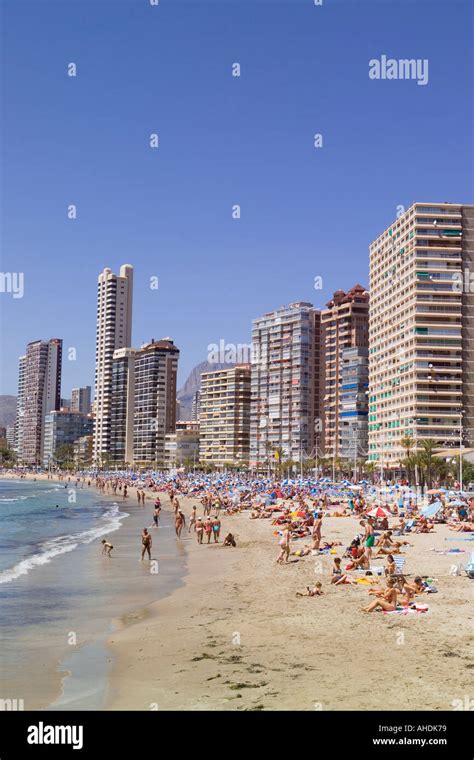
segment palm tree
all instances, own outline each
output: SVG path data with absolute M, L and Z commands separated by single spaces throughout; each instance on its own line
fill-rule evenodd
M 66 469 L 70 466 L 74 459 L 74 445 L 65 443 L 61 445 L 56 449 L 55 454 L 55 459 L 58 464 Z
M 365 463 L 363 468 L 366 474 L 370 476 L 372 483 L 374 479 L 374 475 L 376 468 L 376 462 L 372 461 L 368 461 L 370 462 Z
M 284 454 L 283 448 L 280 446 L 278 446 L 273 449 L 275 457 L 277 461 L 276 469 L 277 473 L 277 477 L 281 477 L 282 469 L 283 454 Z
M 407 479 L 412 483 L 412 474 L 414 466 L 414 461 L 412 458 L 412 451 L 415 447 L 416 441 L 410 436 L 406 435 L 401 438 L 400 443 L 401 447 L 405 450 L 405 456 L 400 462 L 400 463 L 406 471 Z
M 421 441 L 421 446 L 422 450 L 420 459 L 421 461 L 422 467 L 424 467 L 426 471 L 426 479 L 427 485 L 431 488 L 432 477 L 433 459 L 433 453 L 435 449 L 439 447 L 437 443 L 434 439 L 425 439 Z

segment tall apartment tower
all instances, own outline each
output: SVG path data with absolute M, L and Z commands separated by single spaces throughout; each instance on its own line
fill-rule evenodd
M 19 363 L 18 386 L 17 399 L 16 414 L 14 434 L 14 449 L 17 456 L 19 458 L 21 454 L 24 411 L 24 395 L 25 375 L 26 355 L 19 357 Z
M 202 373 L 201 380 L 199 431 L 199 462 L 222 468 L 226 463 L 239 464 L 248 464 L 250 447 L 250 397 L 251 369 L 249 363 L 228 368 Z
M 72 389 L 71 396 L 71 411 L 86 415 L 90 413 L 91 407 L 91 386 L 86 386 L 84 387 L 76 388 Z
M 342 351 L 341 385 L 340 438 L 341 443 L 340 456 L 345 459 L 357 460 L 362 459 L 367 460 L 368 430 L 368 347 L 351 347 Z
M 135 357 L 134 380 L 135 385 L 134 400 L 134 433 L 133 442 L 134 462 L 139 463 L 153 463 L 157 466 L 164 466 L 165 456 L 165 436 L 176 431 L 176 392 L 179 351 L 170 338 L 163 339 L 146 344 L 136 351 Z
M 265 467 L 275 456 L 275 449 L 281 448 L 283 458 L 298 461 L 314 456 L 315 436 L 320 435 L 320 382 L 320 312 L 309 303 L 297 302 L 268 313 L 253 321 L 252 334 L 251 410 L 250 431 L 250 466 L 254 468 Z
M 379 236 L 370 246 L 369 377 L 369 459 L 380 464 L 381 468 L 397 469 L 405 453 L 399 442 L 405 436 L 411 437 L 419 449 L 421 439 L 434 439 L 441 448 L 458 445 L 461 429 L 466 440 L 474 438 L 474 276 L 472 286 L 469 273 L 474 271 L 474 205 L 429 202 L 414 204 Z
M 137 352 L 134 348 L 123 348 L 115 351 L 113 357 L 112 384 L 111 420 L 110 458 L 113 463 L 133 463 L 134 459 L 133 442 L 134 415 L 135 379 L 135 359 Z
M 363 286 L 358 284 L 346 292 L 342 290 L 336 291 L 321 314 L 322 337 L 325 371 L 324 394 L 324 451 L 327 456 L 337 457 L 341 456 L 342 416 L 342 399 L 341 395 L 343 361 L 342 356 L 344 350 L 351 347 L 368 347 L 368 318 L 369 294 Z
M 60 408 L 61 373 L 62 351 L 62 339 L 52 339 L 48 341 L 39 340 L 28 344 L 24 364 L 20 363 L 20 372 L 24 373 L 23 390 L 23 415 L 21 425 L 21 440 L 19 452 L 20 463 L 28 465 L 41 465 L 43 460 L 45 418 L 48 413 Z
M 191 416 L 191 420 L 195 422 L 199 422 L 200 412 L 200 407 L 201 391 L 197 389 L 193 395 L 192 401 Z
M 98 278 L 95 389 L 95 412 L 93 450 L 93 459 L 96 464 L 100 464 L 103 456 L 110 456 L 112 372 L 114 350 L 131 346 L 132 318 L 133 266 L 122 265 L 118 276 L 106 267 Z

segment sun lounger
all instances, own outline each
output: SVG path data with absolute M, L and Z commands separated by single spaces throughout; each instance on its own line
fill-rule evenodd
M 396 568 L 395 573 L 391 574 L 389 578 L 396 580 L 400 587 L 404 580 L 406 575 L 403 570 L 406 558 L 402 556 L 395 556 L 394 561 Z
M 470 561 L 466 564 L 465 569 L 466 572 L 469 578 L 474 579 L 474 552 L 471 553 Z

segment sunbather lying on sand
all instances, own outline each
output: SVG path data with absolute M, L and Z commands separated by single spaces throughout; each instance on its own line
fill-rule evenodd
M 428 522 L 428 521 L 425 517 L 421 517 L 415 529 L 416 534 L 417 533 L 428 533 L 434 530 L 434 526 L 433 524 Z
M 318 596 L 323 594 L 321 582 L 316 582 L 312 590 L 308 585 L 306 592 L 302 593 L 300 592 L 296 592 L 296 596 L 303 597 L 309 597 Z
M 370 561 L 368 557 L 364 551 L 358 558 L 354 558 L 351 563 L 352 566 L 351 569 L 364 569 L 368 570 L 370 567 Z
M 419 594 L 424 592 L 424 587 L 422 578 L 419 576 L 415 576 L 413 583 L 408 583 L 406 580 L 403 584 L 403 591 L 406 603 L 409 603 L 414 596 L 414 595 Z
M 396 609 L 397 601 L 397 591 L 394 585 L 394 581 L 391 579 L 387 579 L 387 586 L 377 598 L 372 601 L 365 607 L 361 608 L 363 612 L 371 612 L 380 607 L 382 609 L 386 611 L 393 611 Z M 371 590 L 370 593 L 375 590 Z
M 461 523 L 458 525 L 452 525 L 448 526 L 450 530 L 457 532 L 470 532 L 474 531 L 474 523 L 464 522 L 465 523 Z
M 335 585 L 347 584 L 354 585 L 356 584 L 356 581 L 352 579 L 348 576 L 344 574 L 341 568 L 341 559 L 336 557 L 334 560 L 334 566 L 333 564 L 331 583 Z

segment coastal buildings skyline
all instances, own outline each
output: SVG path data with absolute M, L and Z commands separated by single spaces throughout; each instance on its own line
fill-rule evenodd
M 264 467 L 272 458 L 300 463 L 321 456 L 372 462 L 384 469 L 400 469 L 405 454 L 402 437 L 413 438 L 415 451 L 422 439 L 431 438 L 441 450 L 470 440 L 474 431 L 474 355 L 471 347 L 474 327 L 468 274 L 474 263 L 474 205 L 417 202 L 381 234 L 370 247 L 371 291 L 358 284 L 347 290 L 338 289 L 322 311 L 309 302 L 296 302 L 255 318 L 252 324 L 252 362 L 242 375 L 238 365 L 202 374 L 200 388 L 194 394 L 194 413 L 200 420 L 200 461 L 215 466 L 247 464 L 252 468 Z M 132 265 L 123 265 L 118 276 L 107 267 L 99 276 L 97 323 L 97 384 L 94 402 L 93 463 L 161 465 L 178 459 L 176 387 L 179 350 L 170 337 L 144 344 L 138 349 L 114 346 L 131 337 Z M 19 362 L 15 441 L 20 463 L 37 464 L 51 458 L 50 432 L 45 436 L 46 413 L 59 411 L 61 404 L 61 339 L 31 342 Z M 72 389 L 70 407 L 90 408 L 90 385 Z

